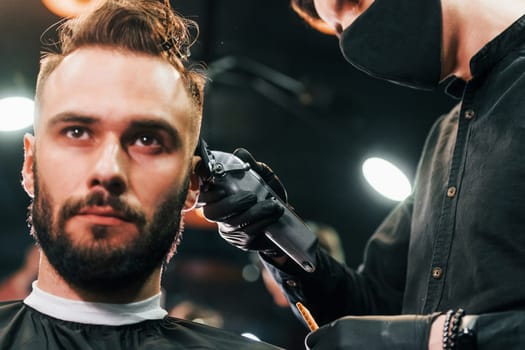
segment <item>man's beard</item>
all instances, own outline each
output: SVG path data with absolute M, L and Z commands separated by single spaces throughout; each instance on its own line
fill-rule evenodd
M 35 191 L 34 199 L 29 209 L 30 213 L 29 221 L 32 225 L 32 234 L 40 245 L 49 262 L 68 283 L 89 292 L 111 292 L 133 287 L 138 287 L 145 283 L 155 269 L 159 268 L 163 263 L 167 263 L 176 250 L 182 236 L 181 219 L 181 212 L 188 190 L 189 172 L 184 181 L 182 187 L 172 190 L 165 201 L 159 204 L 150 222 L 146 220 L 145 215 L 140 211 L 132 208 L 117 196 L 108 195 L 101 191 L 92 193 L 84 199 L 70 199 L 60 208 L 57 218 L 57 222 L 53 222 L 52 206 L 44 185 L 38 182 L 36 163 L 34 169 Z M 138 232 L 134 233 L 135 238 L 120 246 L 112 246 L 104 240 L 108 227 L 93 225 L 91 229 L 92 238 L 89 244 L 82 246 L 73 242 L 72 235 L 65 231 L 66 222 L 86 206 L 110 206 L 136 225 Z

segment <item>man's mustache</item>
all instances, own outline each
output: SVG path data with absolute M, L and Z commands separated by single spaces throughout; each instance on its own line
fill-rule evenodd
M 84 209 L 91 207 L 109 207 L 116 212 L 125 220 L 136 223 L 141 228 L 146 222 L 145 214 L 140 210 L 134 208 L 122 200 L 120 197 L 111 195 L 102 191 L 96 191 L 89 194 L 83 199 L 68 199 L 62 208 L 60 215 L 62 222 L 80 213 Z

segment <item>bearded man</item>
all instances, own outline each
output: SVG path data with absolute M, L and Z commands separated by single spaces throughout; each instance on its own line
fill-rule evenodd
M 41 250 L 38 278 L 33 284 L 33 292 L 25 300 L 0 304 L 0 348 L 6 349 L 265 349 L 275 347 L 218 329 L 170 317 L 160 305 L 160 281 L 162 269 L 176 250 L 180 237 L 181 214 L 194 207 L 200 184 L 193 170 L 198 159 L 193 155 L 197 143 L 202 115 L 204 75 L 188 65 L 186 54 L 193 40 L 188 32 L 192 23 L 173 13 L 168 1 L 128 0 L 109 0 L 91 13 L 64 23 L 60 30 L 61 52 L 46 55 L 42 61 L 36 89 L 36 115 L 33 135 L 24 136 L 25 159 L 22 172 L 24 189 L 33 199 L 30 214 L 31 231 Z

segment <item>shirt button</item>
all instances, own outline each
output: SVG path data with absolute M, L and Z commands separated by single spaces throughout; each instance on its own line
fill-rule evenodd
M 298 286 L 297 285 L 296 281 L 292 280 L 286 280 L 286 284 L 290 287 L 294 288 Z
M 440 267 L 436 267 L 432 269 L 432 277 L 435 279 L 437 279 L 441 278 L 442 274 L 442 269 Z
M 450 186 L 452 187 L 449 187 L 447 191 L 447 195 L 449 198 L 453 198 L 456 194 L 457 190 L 455 186 Z
M 474 118 L 475 117 L 475 113 L 474 110 L 470 109 L 469 109 L 467 110 L 466 110 L 464 115 L 465 117 L 465 119 L 470 120 Z

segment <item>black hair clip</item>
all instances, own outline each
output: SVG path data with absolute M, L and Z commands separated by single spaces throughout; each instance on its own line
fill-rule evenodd
M 166 40 L 160 45 L 162 49 L 163 50 L 167 52 L 168 52 L 176 46 L 177 42 L 175 38 L 170 38 Z M 176 55 L 181 59 L 187 59 L 189 58 L 191 54 L 190 49 L 189 47 L 185 47 L 185 50 L 177 50 Z M 186 52 L 181 52 L 184 51 Z
M 176 44 L 176 40 L 174 38 L 170 38 L 161 43 L 161 47 L 164 51 L 168 51 L 172 49 L 175 45 Z

